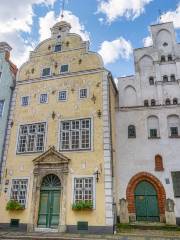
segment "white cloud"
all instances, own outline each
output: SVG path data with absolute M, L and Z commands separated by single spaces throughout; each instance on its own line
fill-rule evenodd
M 153 42 L 152 41 L 152 37 L 151 36 L 147 36 L 147 37 L 143 39 L 143 43 L 144 47 L 147 47 L 152 46 Z
M 127 59 L 129 59 L 133 51 L 133 49 L 131 43 L 123 38 L 124 37 L 119 37 L 119 38 L 114 40 L 110 42 L 111 41 L 104 41 L 101 45 L 100 49 L 98 52 L 102 57 L 105 64 L 113 63 L 120 58 Z
M 108 22 L 110 23 L 120 17 L 126 17 L 127 19 L 131 19 L 133 20 L 143 13 L 145 9 L 144 9 L 146 5 L 150 3 L 150 2 L 154 0 L 99 0 L 98 9 L 99 14 L 100 12 L 106 15 L 107 19 Z
M 50 33 L 50 28 L 57 22 L 61 20 L 61 16 L 55 16 L 55 12 L 53 11 L 49 11 L 45 16 L 40 18 L 39 20 L 40 30 L 39 28 L 40 41 L 41 41 L 50 37 L 51 31 Z M 84 40 L 89 40 L 90 38 L 90 33 L 85 30 L 85 26 L 82 24 L 77 16 L 73 15 L 71 11 L 64 11 L 64 16 L 63 20 L 66 21 L 71 24 L 71 32 L 79 34 L 83 39 Z
M 180 28 L 180 2 L 175 11 L 169 11 L 161 15 L 160 19 L 158 20 L 162 23 L 168 22 L 172 22 L 174 23 L 174 27 L 176 28 Z
M 26 33 L 27 34 L 31 33 L 31 29 L 33 22 L 33 15 L 34 17 L 33 6 L 35 4 L 43 4 L 47 6 L 48 7 L 52 7 L 56 0 L 23 0 L 23 2 L 18 0 L 13 0 L 9 1 L 7 0 L 5 1 L 1 1 L 0 8 L 0 41 L 5 41 L 9 43 L 13 49 L 12 54 L 12 58 L 15 64 L 19 66 L 25 61 L 27 60 L 29 53 L 30 50 L 32 50 L 32 42 L 27 39 L 22 38 L 22 33 Z

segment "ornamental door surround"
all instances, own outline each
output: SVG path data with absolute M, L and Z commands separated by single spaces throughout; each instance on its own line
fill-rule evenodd
M 28 231 L 34 231 L 36 227 L 37 229 L 38 217 L 39 210 L 40 196 L 40 191 L 42 182 L 44 177 L 50 174 L 54 174 L 55 175 L 59 178 L 61 183 L 60 200 L 60 209 L 59 222 L 58 231 L 63 233 L 66 229 L 66 220 L 65 222 L 66 214 L 66 207 L 67 185 L 67 179 L 69 170 L 68 167 L 70 159 L 65 156 L 62 154 L 56 151 L 54 147 L 51 147 L 50 149 L 33 160 L 34 167 L 33 174 L 33 179 L 32 196 L 31 203 L 30 216 L 28 226 Z

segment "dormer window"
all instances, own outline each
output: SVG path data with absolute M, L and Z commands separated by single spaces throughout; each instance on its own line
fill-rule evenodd
M 151 102 L 151 106 L 155 106 L 156 104 L 156 103 L 155 99 L 152 99 Z
M 161 62 L 165 62 L 166 61 L 165 56 L 161 56 Z
M 165 105 L 170 105 L 171 103 L 170 99 L 168 97 L 165 102 L 167 104 Z
M 172 55 L 168 55 L 168 61 L 172 61 Z
M 67 64 L 63 64 L 65 65 L 61 65 L 60 73 L 65 73 L 69 71 L 69 65 Z
M 51 71 L 50 68 L 44 68 L 42 71 L 42 77 L 46 77 L 51 75 Z
M 174 82 L 175 80 L 175 75 L 173 73 L 170 77 L 170 80 Z
M 169 76 L 165 75 L 163 77 L 163 82 L 168 82 L 168 77 Z
M 55 44 L 54 52 L 59 52 L 63 49 L 62 48 L 61 44 L 57 44 L 56 46 Z
M 176 98 L 173 99 L 173 104 L 176 105 L 178 104 L 178 99 Z
M 144 100 L 144 106 L 147 106 L 145 107 L 149 106 L 149 104 L 148 100 Z
M 154 85 L 154 78 L 152 77 L 149 78 L 149 83 L 150 85 Z

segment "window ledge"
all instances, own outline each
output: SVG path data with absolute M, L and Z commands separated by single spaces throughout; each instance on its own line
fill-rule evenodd
M 148 139 L 160 139 L 162 137 L 148 137 Z
M 169 136 L 169 138 L 180 138 L 180 136 Z
M 128 137 L 128 139 L 136 139 L 135 135 L 134 137 L 132 136 L 133 137 Z

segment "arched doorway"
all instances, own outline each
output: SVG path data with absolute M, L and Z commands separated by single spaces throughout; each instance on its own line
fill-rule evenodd
M 43 178 L 40 191 L 40 201 L 39 206 L 38 223 L 38 227 L 43 228 L 57 228 L 59 224 L 60 204 L 60 194 L 61 184 L 60 180 L 57 176 L 53 174 L 49 174 Z
M 153 185 L 147 181 L 142 181 L 138 183 L 135 189 L 134 196 L 135 200 L 136 216 L 136 220 L 139 221 L 153 221 L 157 222 L 160 220 L 159 215 L 158 199 L 157 192 Z

